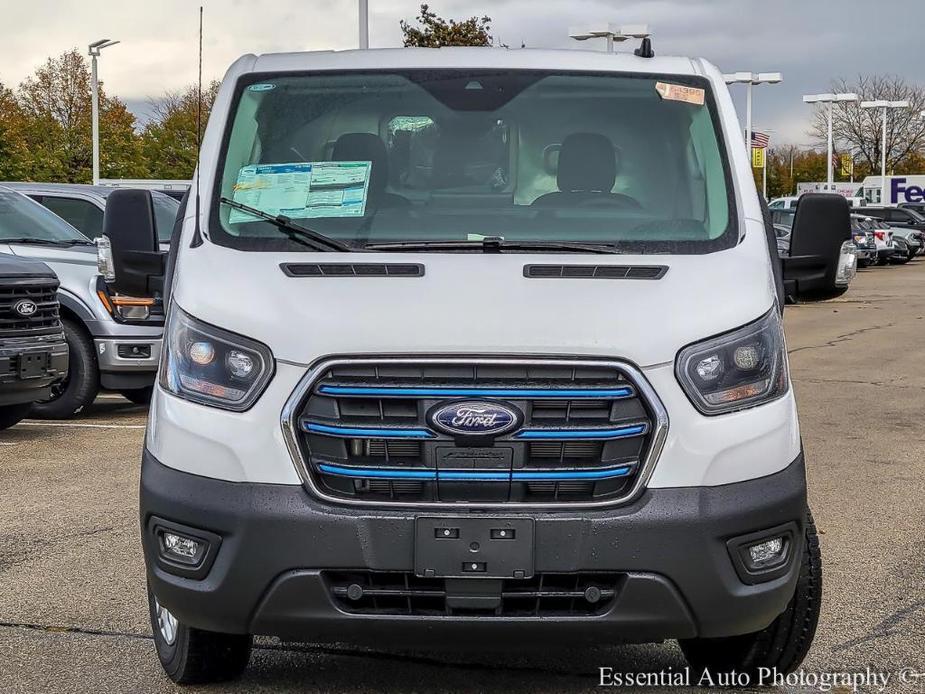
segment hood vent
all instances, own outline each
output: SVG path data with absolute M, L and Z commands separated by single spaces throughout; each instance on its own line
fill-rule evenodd
M 668 266 L 652 265 L 570 265 L 548 264 L 533 264 L 524 266 L 524 276 L 528 278 L 581 278 L 604 279 L 657 280 L 662 278 L 668 270 Z
M 279 265 L 283 272 L 290 277 L 421 277 L 426 273 L 423 265 L 419 264 L 367 263 L 286 263 Z

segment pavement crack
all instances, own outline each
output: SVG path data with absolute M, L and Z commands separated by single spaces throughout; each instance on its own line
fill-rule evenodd
M 74 634 L 109 637 L 120 637 L 145 640 L 151 640 L 152 636 L 133 632 L 126 632 L 97 629 L 76 626 L 58 625 L 46 625 L 34 623 L 0 621 L 0 628 L 21 629 L 47 633 L 62 634 Z
M 873 641 L 880 638 L 888 637 L 896 633 L 893 629 L 907 619 L 912 613 L 921 608 L 925 607 L 925 600 L 920 600 L 896 611 L 883 620 L 867 635 L 846 641 L 833 647 L 832 651 L 840 651 Z
M 840 335 L 830 340 L 820 344 L 803 346 L 788 350 L 788 354 L 794 354 L 802 351 L 829 347 L 833 347 L 843 342 L 849 341 L 855 337 L 864 333 L 883 329 L 893 327 L 896 323 L 889 323 L 885 325 L 879 325 L 863 328 Z

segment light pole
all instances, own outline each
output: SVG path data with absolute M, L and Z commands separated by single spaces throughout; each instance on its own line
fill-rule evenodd
M 752 86 L 762 84 L 777 84 L 783 81 L 781 72 L 763 72 L 759 73 L 749 72 L 736 72 L 723 75 L 726 84 L 746 84 L 746 146 L 750 161 L 751 160 L 752 148 Z
M 570 38 L 580 41 L 603 37 L 606 41 L 606 49 L 607 53 L 613 53 L 615 43 L 622 42 L 632 38 L 644 39 L 650 36 L 648 24 L 618 25 L 609 23 L 580 28 L 570 28 L 569 33 Z
M 369 49 L 369 43 L 368 10 L 368 0 L 358 0 L 358 13 L 359 35 L 359 49 Z
M 99 95 L 97 61 L 102 49 L 118 44 L 118 40 L 102 39 L 89 44 L 89 54 L 91 58 L 91 97 L 92 145 L 92 180 L 94 185 L 99 185 Z
M 841 103 L 858 102 L 858 98 L 857 94 L 851 93 L 824 93 L 826 94 L 804 95 L 803 98 L 804 103 L 823 103 L 828 104 L 827 123 L 827 181 L 826 190 L 830 191 L 834 188 L 833 153 L 834 144 L 833 141 L 833 105 L 838 102 Z
M 887 167 L 887 113 L 890 108 L 907 108 L 911 105 L 909 101 L 900 101 L 874 100 L 872 101 L 864 101 L 859 104 L 862 109 L 882 109 L 882 129 L 881 152 L 881 190 L 880 205 L 886 205 L 887 189 L 886 171 Z

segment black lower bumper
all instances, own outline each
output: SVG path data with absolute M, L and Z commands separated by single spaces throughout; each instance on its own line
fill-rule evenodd
M 727 486 L 647 490 L 635 503 L 613 509 L 491 515 L 534 519 L 534 558 L 536 574 L 559 575 L 612 572 L 619 575 L 611 602 L 599 613 L 540 616 L 504 616 L 448 613 L 431 615 L 349 611 L 335 597 L 330 576 L 347 572 L 397 572 L 406 576 L 414 570 L 415 517 L 441 514 L 343 508 L 322 504 L 298 486 L 232 483 L 192 475 L 167 468 L 145 452 L 142 469 L 140 508 L 144 550 L 150 584 L 158 599 L 186 624 L 213 631 L 276 635 L 286 639 L 434 645 L 442 640 L 484 646 L 564 639 L 568 642 L 645 642 L 676 638 L 728 636 L 762 629 L 784 610 L 796 587 L 806 501 L 803 455 L 779 474 Z M 765 582 L 744 582 L 732 559 L 728 541 L 787 524 L 794 529 L 789 562 Z M 214 543 L 206 574 L 193 579 L 161 560 L 154 528 L 157 519 L 199 530 Z
M 52 384 L 65 377 L 68 369 L 68 349 L 62 334 L 59 341 L 38 345 L 8 342 L 0 342 L 0 406 L 30 403 L 49 397 Z

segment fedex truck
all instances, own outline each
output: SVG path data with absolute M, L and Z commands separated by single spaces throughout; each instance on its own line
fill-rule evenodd
M 863 196 L 870 203 L 895 206 L 904 203 L 910 203 L 925 202 L 925 175 L 896 175 L 887 177 L 885 200 L 882 194 L 882 176 L 867 176 L 863 182 Z

